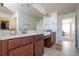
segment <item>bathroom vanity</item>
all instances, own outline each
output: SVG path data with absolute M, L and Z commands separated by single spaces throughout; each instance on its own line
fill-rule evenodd
M 0 42 L 0 57 L 1 55 L 1 40 Z
M 7 37 L 4 37 L 4 38 L 0 40 L 0 55 L 3 56 L 39 56 L 43 55 L 44 51 L 44 35 L 42 34 L 36 34 L 32 33 L 34 34 L 27 34 L 15 35 Z

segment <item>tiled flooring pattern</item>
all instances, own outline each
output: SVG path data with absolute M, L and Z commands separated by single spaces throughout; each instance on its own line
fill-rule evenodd
M 44 56 L 79 56 L 79 49 L 74 46 L 70 41 L 62 41 L 62 50 L 61 51 L 56 49 L 55 46 L 53 46 L 50 48 L 44 48 Z

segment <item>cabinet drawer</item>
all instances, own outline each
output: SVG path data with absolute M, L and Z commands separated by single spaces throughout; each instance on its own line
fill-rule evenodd
M 2 45 L 1 49 L 2 47 L 2 51 L 0 52 L 2 52 L 2 56 L 7 56 L 8 54 L 8 40 L 2 40 L 1 45 Z
M 1 45 L 1 40 L 0 43 L 0 57 L 1 55 L 1 50 L 2 46 Z
M 35 35 L 34 38 L 36 40 L 40 40 L 44 38 L 43 34 L 39 35 Z
M 34 48 L 35 54 L 33 55 L 37 56 L 39 56 L 43 55 L 44 51 L 44 40 L 43 39 L 41 40 L 35 41 L 35 50 Z
M 9 56 L 33 56 L 33 43 L 29 44 L 25 46 L 18 48 L 17 48 L 13 50 L 9 51 Z
M 33 40 L 33 36 L 29 36 L 25 37 L 17 38 L 9 40 L 9 50 L 12 49 L 16 48 L 17 47 L 21 47 L 19 46 L 25 45 L 32 42 Z

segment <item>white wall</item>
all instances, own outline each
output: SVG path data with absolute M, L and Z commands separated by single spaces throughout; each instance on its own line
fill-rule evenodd
M 50 21 L 50 27 L 52 30 L 52 32 L 56 32 L 57 30 L 57 24 L 58 18 L 58 14 L 59 13 L 55 12 L 51 14 Z
M 60 25 L 58 17 L 58 13 L 56 12 L 52 13 L 51 16 L 50 21 L 51 19 L 50 23 L 51 22 L 50 26 L 51 25 L 52 32 L 56 32 L 56 42 L 60 41 L 59 40 L 59 35 L 60 35 L 58 31 L 59 31 L 59 25 Z
M 58 41 L 61 41 L 62 39 L 62 22 L 61 15 L 58 14 L 58 18 L 57 25 L 57 37 Z

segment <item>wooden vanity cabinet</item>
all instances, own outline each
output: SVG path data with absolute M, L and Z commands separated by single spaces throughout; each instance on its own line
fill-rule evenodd
M 9 51 L 9 56 L 33 56 L 33 44 L 34 43 L 30 44 L 17 48 L 13 50 Z
M 43 55 L 44 51 L 44 36 L 42 35 L 37 35 L 33 38 L 35 39 L 34 46 L 34 53 L 35 51 L 34 55 L 36 56 L 40 56 Z
M 52 44 L 55 44 L 56 42 L 56 32 L 52 32 L 51 35 Z
M 2 56 L 8 56 L 8 40 L 2 40 Z
M 25 37 L 14 39 L 9 40 L 9 55 L 12 56 L 33 56 L 33 36 L 29 36 Z
M 0 42 L 0 57 L 1 55 L 1 47 L 2 49 L 1 43 L 1 39 Z
M 39 56 L 43 55 L 44 51 L 44 36 L 41 34 L 37 35 L 29 36 L 24 37 L 14 38 L 3 40 L 0 41 L 0 55 L 5 56 Z
M 51 37 L 52 36 L 48 35 L 44 37 L 44 46 L 48 48 L 50 48 L 52 46 Z
M 9 51 L 10 50 L 24 46 L 29 44 L 33 42 L 33 36 L 29 36 L 25 37 L 22 37 L 18 38 L 10 39 L 8 43 L 9 47 Z
M 43 41 L 45 40 L 39 40 L 35 42 L 35 56 L 39 56 L 43 55 L 44 51 L 44 45 Z

